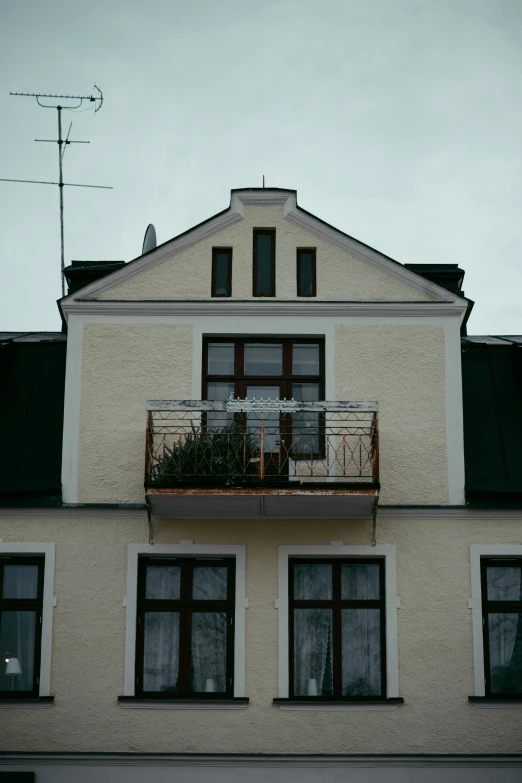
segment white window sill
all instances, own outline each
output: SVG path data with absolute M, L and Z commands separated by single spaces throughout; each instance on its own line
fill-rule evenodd
M 54 700 L 54 697 L 51 696 L 47 697 L 42 697 L 26 698 L 22 697 L 18 698 L 4 698 L 0 699 L 0 709 L 46 709 L 50 708 Z
M 182 710 L 193 709 L 214 710 L 247 709 L 249 701 L 249 698 L 211 699 L 154 699 L 134 697 L 118 697 L 119 706 L 125 709 L 175 709 Z
M 475 708 L 484 709 L 522 709 L 522 698 L 504 699 L 498 699 L 487 697 L 468 697 L 469 700 Z

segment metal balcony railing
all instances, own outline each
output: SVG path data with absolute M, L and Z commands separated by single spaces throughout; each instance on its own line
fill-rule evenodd
M 152 401 L 147 404 L 148 415 L 146 445 L 146 486 L 160 488 L 215 485 L 234 486 L 255 486 L 286 482 L 317 483 L 354 484 L 375 487 L 379 482 L 378 403 L 344 402 L 310 402 L 275 400 L 230 399 L 223 401 Z

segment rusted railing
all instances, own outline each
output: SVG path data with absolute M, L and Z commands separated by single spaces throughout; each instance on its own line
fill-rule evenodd
M 377 403 L 231 399 L 223 401 L 152 401 L 147 404 L 146 473 L 146 486 L 170 487 L 184 484 L 205 484 L 211 482 L 238 485 L 278 482 L 351 482 L 377 485 L 379 476 Z

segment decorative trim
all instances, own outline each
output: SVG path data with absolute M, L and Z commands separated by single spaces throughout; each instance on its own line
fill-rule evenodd
M 463 414 L 462 381 L 460 330 L 458 322 L 454 319 L 445 322 L 444 327 L 445 353 L 445 403 L 448 500 L 450 505 L 459 505 L 465 503 L 464 433 Z
M 329 701 L 329 702 L 283 699 L 274 699 L 273 704 L 283 710 L 314 711 L 333 711 L 368 710 L 395 710 L 405 701 L 401 698 L 370 701 L 365 700 L 357 701 Z
M 64 401 L 64 412 L 62 458 L 62 489 L 64 502 L 73 503 L 78 502 L 78 475 L 81 407 L 83 347 L 84 325 L 81 319 L 74 319 L 68 328 Z
M 481 562 L 481 557 L 501 556 L 512 557 L 522 557 L 522 546 L 518 545 L 470 545 L 471 574 L 471 598 L 467 603 L 472 612 L 473 651 L 474 667 L 474 681 L 475 697 L 485 698 L 485 679 L 482 618 Z M 488 699 L 489 704 L 493 704 L 492 700 Z
M 474 707 L 482 709 L 522 709 L 522 697 L 517 699 L 516 698 L 508 699 L 499 699 L 484 697 L 471 696 L 467 698 Z
M 192 246 L 224 230 L 244 218 L 244 206 L 260 205 L 262 206 L 283 205 L 284 218 L 288 221 L 406 285 L 429 297 L 445 302 L 459 301 L 466 307 L 466 300 L 450 294 L 447 290 L 409 270 L 399 263 L 347 235 L 297 206 L 296 191 L 286 190 L 260 189 L 262 190 L 235 190 L 231 192 L 231 199 L 229 208 L 169 241 L 144 256 L 140 256 L 115 272 L 81 289 L 82 298 L 94 299 L 101 294 L 159 264 Z M 76 298 L 74 294 L 64 298 L 60 303 L 63 311 Z
M 460 755 L 442 754 L 378 754 L 307 755 L 247 754 L 210 754 L 124 753 L 24 753 L 2 752 L 0 756 L 0 768 L 25 766 L 29 763 L 34 766 L 63 766 L 160 767 L 190 768 L 207 767 L 245 767 L 266 769 L 277 768 L 306 769 L 343 768 L 471 768 L 475 769 L 494 768 L 522 768 L 522 754 L 464 754 Z
M 279 699 L 289 699 L 289 646 L 288 623 L 289 610 L 288 601 L 288 561 L 290 556 L 331 557 L 359 557 L 380 556 L 385 558 L 386 600 L 386 648 L 387 698 L 399 698 L 398 662 L 397 609 L 396 578 L 396 550 L 394 545 L 360 546 L 346 546 L 336 540 L 327 545 L 320 546 L 310 545 L 289 545 L 279 546 L 279 596 L 278 600 L 279 620 Z M 360 706 L 353 702 L 353 710 Z
M 390 302 L 384 301 L 364 302 L 282 301 L 260 301 L 218 300 L 214 299 L 198 301 L 77 300 L 63 303 L 62 310 L 67 322 L 70 315 L 148 316 L 226 316 L 230 317 L 249 316 L 254 318 L 281 316 L 318 317 L 376 316 L 381 317 L 458 317 L 462 319 L 467 305 L 458 303 L 424 302 Z
M 44 555 L 44 580 L 43 593 L 41 647 L 39 693 L 39 697 L 50 697 L 52 638 L 53 609 L 56 604 L 54 593 L 55 543 L 0 543 L 0 553 L 18 555 Z M 22 702 L 21 698 L 16 701 Z
M 216 710 L 245 709 L 248 707 L 249 699 L 245 698 L 201 700 L 193 699 L 149 699 L 123 696 L 118 698 L 119 706 L 126 709 L 181 709 L 185 710 L 190 709 Z
M 150 545 L 140 544 L 128 544 L 127 596 L 123 599 L 126 610 L 125 664 L 124 677 L 124 697 L 134 697 L 135 689 L 135 670 L 138 556 L 142 554 L 167 556 L 172 555 L 214 555 L 236 557 L 236 577 L 234 655 L 234 698 L 245 698 L 245 671 L 246 643 L 245 636 L 246 614 L 246 547 L 242 545 L 201 545 L 183 542 L 177 545 L 161 544 Z
M 0 699 L 0 709 L 49 709 L 54 700 L 54 696 L 43 696 L 38 698 L 19 698 L 11 700 L 12 699 Z

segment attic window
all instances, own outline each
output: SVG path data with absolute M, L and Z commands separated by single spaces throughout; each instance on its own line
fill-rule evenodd
M 254 242 L 253 253 L 253 296 L 258 297 L 271 297 L 275 296 L 275 229 L 255 229 L 253 238 Z
M 297 248 L 297 295 L 303 297 L 316 297 L 316 252 L 315 248 Z
M 212 253 L 212 270 L 211 293 L 211 297 L 231 297 L 232 289 L 232 248 L 213 248 Z

